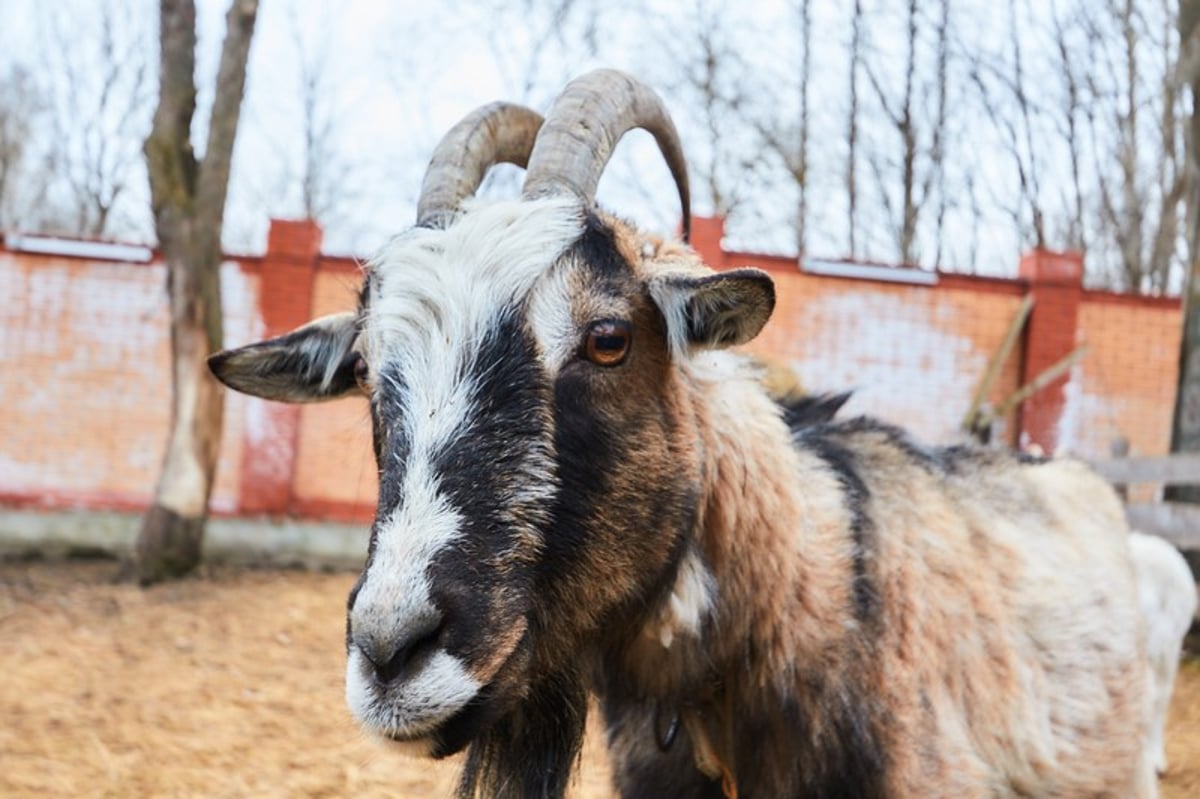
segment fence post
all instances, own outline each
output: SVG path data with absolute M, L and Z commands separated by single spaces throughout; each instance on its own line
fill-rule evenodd
M 725 219 L 719 215 L 712 217 L 693 217 L 692 221 L 690 242 L 692 247 L 699 255 L 706 265 L 714 269 L 720 270 L 727 267 L 725 254 L 721 244 L 724 237 Z
M 1115 459 L 1124 458 L 1128 457 L 1130 450 L 1130 442 L 1123 436 L 1119 436 L 1110 443 L 1110 455 Z M 1115 483 L 1112 485 L 1123 503 L 1128 501 L 1128 483 Z
M 301 407 L 296 405 L 250 399 L 246 409 L 239 494 L 239 509 L 241 513 L 281 515 L 288 513 L 292 498 Z M 263 259 L 259 296 L 260 310 L 266 337 L 278 336 L 310 321 L 316 268 L 322 241 L 322 231 L 318 223 L 312 220 L 290 221 L 272 219 L 270 224 L 267 249 Z
M 1021 385 L 1027 383 L 1069 354 L 1076 346 L 1078 313 L 1082 295 L 1083 257 L 1079 252 L 1055 252 L 1036 248 L 1020 260 L 1019 276 L 1027 281 L 1034 304 L 1028 321 L 1022 366 Z M 1065 403 L 1065 388 L 1070 374 L 1063 374 L 1026 400 L 1021 407 L 1019 425 L 1021 445 L 1026 446 L 1036 444 L 1045 452 L 1052 453 L 1057 449 L 1060 420 Z

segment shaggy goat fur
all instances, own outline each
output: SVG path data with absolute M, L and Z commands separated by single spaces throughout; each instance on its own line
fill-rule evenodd
M 731 376 L 734 365 L 705 358 L 680 365 L 700 425 L 707 477 L 694 541 L 715 586 L 701 637 L 684 638 L 664 652 L 651 634 L 608 662 L 602 683 L 619 788 L 624 796 L 720 796 L 719 785 L 699 774 L 685 745 L 663 754 L 652 745 L 657 702 L 680 707 L 702 695 L 707 680 L 732 693 L 733 764 L 740 793 L 746 796 L 937 796 L 1142 797 L 1154 795 L 1154 782 L 1136 740 L 1144 712 L 1144 659 L 1121 509 L 1110 488 L 1078 462 L 1032 460 L 971 448 L 924 449 L 895 429 L 863 418 L 793 429 L 791 437 L 757 385 Z
M 319 398 L 353 372 L 370 398 L 380 476 L 379 506 L 364 573 L 349 600 L 347 700 L 364 727 L 438 756 L 468 748 L 460 793 L 504 797 L 561 796 L 577 758 L 591 689 L 605 711 L 617 785 L 624 797 L 717 797 L 725 786 L 745 797 L 1009 797 L 1145 799 L 1155 794 L 1153 770 L 1139 738 L 1149 716 L 1144 638 L 1122 508 L 1107 485 L 1078 462 L 1026 458 L 968 447 L 925 449 L 894 428 L 865 418 L 831 421 L 841 397 L 807 404 L 771 398 L 754 363 L 720 349 L 756 336 L 773 308 L 773 284 L 756 269 L 713 273 L 687 248 L 644 237 L 628 224 L 561 199 L 470 205 L 448 229 L 410 232 L 370 268 L 358 319 L 331 320 L 279 341 L 214 357 L 214 370 L 231 385 L 270 396 Z M 621 354 L 601 365 L 588 355 L 592 344 Z

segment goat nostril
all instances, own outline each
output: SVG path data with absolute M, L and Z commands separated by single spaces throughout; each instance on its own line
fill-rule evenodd
M 436 647 L 444 627 L 443 620 L 440 615 L 406 629 L 393 642 L 378 642 L 375 646 L 359 644 L 360 649 L 373 668 L 374 678 L 381 685 L 387 685 L 395 681 L 423 661 Z

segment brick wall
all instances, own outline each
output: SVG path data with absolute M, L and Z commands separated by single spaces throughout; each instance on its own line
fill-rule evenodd
M 1058 426 L 1065 445 L 1078 451 L 1104 453 L 1116 437 L 1126 437 L 1134 454 L 1161 454 L 1169 451 L 1171 414 L 1175 394 L 1183 313 L 1177 300 L 1139 298 L 1096 292 L 1084 292 L 1080 308 L 1078 339 L 1090 346 L 1087 356 L 1073 371 L 1065 390 L 1066 402 Z
M 1128 438 L 1134 453 L 1157 454 L 1167 451 L 1181 319 L 1179 302 L 1081 290 L 1079 256 L 1040 252 L 1027 255 L 1015 280 L 885 270 L 860 278 L 803 271 L 794 259 L 725 251 L 720 220 L 697 219 L 692 242 L 715 269 L 752 265 L 768 270 L 778 286 L 777 312 L 752 348 L 791 363 L 811 390 L 855 390 L 848 412 L 873 414 L 910 428 L 926 441 L 952 441 L 980 377 L 1026 293 L 1036 300 L 1025 334 L 1003 368 L 989 398 L 994 405 L 1078 343 L 1088 343 L 1089 353 L 1068 375 L 1004 420 L 998 438 L 1102 456 L 1116 437 Z M 161 264 L 39 254 L 0 246 L 0 393 L 0 504 L 139 509 L 149 502 L 164 444 L 167 422 L 167 329 Z M 358 399 L 289 407 L 230 393 L 213 507 L 215 513 L 293 515 L 346 520 L 370 519 L 376 490 L 366 406 Z M 315 316 L 354 308 L 360 275 L 356 261 L 320 255 L 321 230 L 307 222 L 274 222 L 264 257 L 229 258 L 222 268 L 227 344 L 233 346 L 291 329 Z
M 39 506 L 86 506 L 115 509 L 141 508 L 148 504 L 164 450 L 169 413 L 167 313 L 165 303 L 165 269 L 160 263 L 136 264 L 16 253 L 0 248 L 0 399 L 0 503 Z M 221 274 L 229 341 L 247 341 L 257 335 L 258 284 L 255 276 L 233 261 L 223 264 Z M 216 511 L 235 511 L 240 505 L 240 462 L 246 401 L 231 397 L 227 409 L 222 462 L 212 501 Z

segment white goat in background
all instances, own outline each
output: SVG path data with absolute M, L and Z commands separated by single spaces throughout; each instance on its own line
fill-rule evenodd
M 1147 655 L 1151 665 L 1150 678 L 1152 682 L 1153 713 L 1147 744 L 1157 772 L 1162 775 L 1167 769 L 1164 735 L 1167 715 L 1181 654 L 1183 640 L 1193 620 L 1197 607 L 1197 587 L 1190 569 L 1179 551 L 1170 543 L 1155 536 L 1132 532 L 1130 541 L 1137 577 L 1140 607 L 1145 617 L 1147 638 Z

